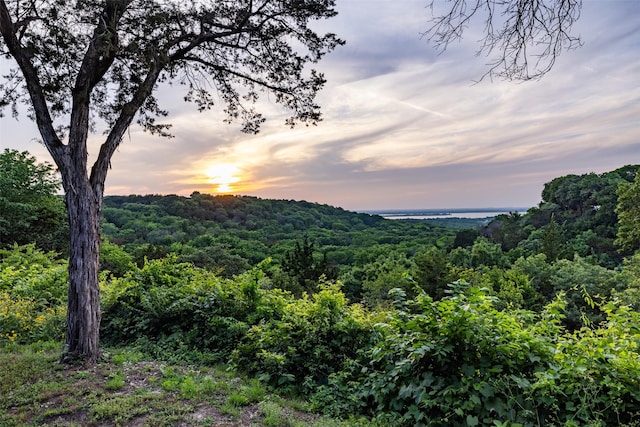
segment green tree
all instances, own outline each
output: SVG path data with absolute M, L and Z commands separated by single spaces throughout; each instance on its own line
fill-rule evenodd
M 36 159 L 26 151 L 21 152 L 14 150 L 5 149 L 0 155 L 0 247 L 6 248 L 16 243 L 20 245 L 35 243 L 40 247 L 46 250 L 55 250 L 61 252 L 66 248 L 66 242 L 62 237 L 66 231 L 64 205 L 61 198 L 55 195 L 60 188 L 61 183 L 52 166 L 47 163 L 37 163 Z
M 282 270 L 293 279 L 297 282 L 300 290 L 315 293 L 318 289 L 318 283 L 321 276 L 325 276 L 326 280 L 335 280 L 337 277 L 337 271 L 327 263 L 326 252 L 319 261 L 314 256 L 315 251 L 313 242 L 309 241 L 308 237 L 305 237 L 302 244 L 298 241 L 295 242 L 294 250 L 286 252 L 282 261 Z M 299 294 L 301 292 L 294 292 Z
M 114 277 L 122 277 L 133 268 L 135 267 L 132 256 L 119 246 L 108 241 L 101 242 L 100 261 L 100 271 L 109 271 Z
M 391 290 L 397 288 L 402 290 L 404 294 L 414 296 L 418 290 L 417 283 L 409 273 L 410 271 L 415 270 L 415 264 L 403 252 L 387 248 L 380 253 L 376 260 L 365 265 L 361 269 L 360 274 L 362 281 L 363 300 L 370 307 L 390 305 L 392 298 L 390 294 Z
M 475 242 L 471 249 L 471 264 L 473 267 L 486 266 L 508 267 L 509 262 L 508 258 L 504 254 L 500 245 L 491 243 L 485 237 L 479 237 Z
M 566 240 L 563 227 L 556 222 L 554 217 L 552 217 L 551 222 L 542 229 L 542 237 L 539 251 L 545 255 L 547 262 L 553 262 L 560 258 L 566 251 Z
M 617 192 L 618 196 L 618 202 L 616 207 L 616 211 L 619 221 L 616 243 L 621 249 L 631 251 L 637 251 L 640 247 L 640 173 L 636 173 L 635 178 L 633 182 L 621 184 L 618 188 Z
M 507 216 L 506 214 L 498 215 L 485 229 L 487 234 L 493 242 L 500 243 L 504 251 L 508 251 L 517 247 L 518 243 L 528 237 L 523 225 L 524 216 L 516 212 L 510 212 Z
M 447 285 L 452 279 L 449 269 L 448 262 L 449 260 L 447 254 L 442 250 L 435 247 L 431 247 L 418 252 L 414 257 L 414 262 L 416 266 L 413 276 L 419 287 L 426 291 L 434 300 L 438 300 L 442 298 Z
M 0 0 L 1 53 L 17 63 L 17 68 L 5 73 L 0 88 L 0 107 L 13 106 L 26 100 L 30 105 L 43 142 L 61 173 L 70 225 L 69 300 L 64 359 L 96 360 L 100 356 L 99 343 L 100 313 L 98 277 L 99 253 L 99 221 L 103 200 L 105 181 L 112 157 L 134 119 L 146 130 L 167 137 L 169 125 L 156 122 L 157 118 L 168 114 L 160 105 L 153 92 L 160 83 L 176 80 L 186 89 L 185 100 L 194 102 L 200 111 L 210 109 L 218 101 L 225 106 L 229 121 L 240 120 L 245 132 L 256 133 L 265 119 L 253 106 L 263 93 L 273 93 L 271 99 L 294 112 L 286 124 L 319 122 L 321 116 L 314 98 L 325 82 L 323 75 L 307 68 L 307 64 L 316 62 L 342 42 L 333 34 L 318 35 L 309 25 L 314 21 L 335 16 L 334 0 L 159 2 L 151 0 L 109 0 L 72 2 L 19 0 L 8 2 Z M 93 166 L 88 163 L 87 137 L 100 123 L 106 123 L 105 136 Z

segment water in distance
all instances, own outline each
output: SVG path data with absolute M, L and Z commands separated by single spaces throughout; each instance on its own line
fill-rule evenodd
M 405 209 L 373 210 L 365 211 L 364 213 L 379 215 L 387 219 L 408 220 L 406 219 L 419 220 L 441 219 L 454 218 L 466 218 L 471 219 L 492 218 L 498 215 L 516 212 L 520 214 L 525 214 L 529 208 L 515 207 L 509 208 L 467 208 L 445 209 Z

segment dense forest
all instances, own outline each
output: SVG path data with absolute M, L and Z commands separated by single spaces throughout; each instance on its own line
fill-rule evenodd
M 273 261 L 267 272 L 274 286 L 300 295 L 303 291 L 316 291 L 319 277 L 341 280 L 344 291 L 352 302 L 364 300 L 382 302 L 391 288 L 401 288 L 411 294 L 417 288 L 437 298 L 442 297 L 448 283 L 484 268 L 510 269 L 521 258 L 519 265 L 543 257 L 546 264 L 551 265 L 562 260 L 590 265 L 594 268 L 614 269 L 637 248 L 629 247 L 622 251 L 615 243 L 618 227 L 616 211 L 618 185 L 633 182 L 638 166 L 626 166 L 608 173 L 564 176 L 545 184 L 540 204 L 523 215 L 516 213 L 501 215 L 488 222 L 476 219 L 476 228 L 458 229 L 432 224 L 436 221 L 386 220 L 379 216 L 352 212 L 326 205 L 283 200 L 266 200 L 245 196 L 215 196 L 193 193 L 190 197 L 149 195 L 145 196 L 110 196 L 105 199 L 102 228 L 106 241 L 103 268 L 117 273 L 127 271 L 127 264 L 119 265 L 108 256 L 122 248 L 139 267 L 147 260 L 175 254 L 178 261 L 215 271 L 222 276 L 230 278 L 269 258 Z M 536 286 L 541 301 L 548 301 L 557 291 L 550 282 Z
M 316 410 L 336 417 L 365 416 L 375 425 L 567 425 L 640 425 L 640 202 L 639 165 L 630 165 L 607 173 L 561 176 L 543 185 L 540 203 L 525 214 L 512 213 L 477 223 L 474 228 L 444 227 L 429 221 L 394 220 L 303 201 L 268 200 L 245 196 L 177 195 L 108 196 L 104 202 L 101 245 L 102 339 L 106 346 L 136 348 L 150 356 L 188 363 L 229 364 L 281 392 L 308 398 Z M 43 340 L 59 340 L 64 329 L 66 274 L 63 216 L 64 206 L 55 194 L 56 180 L 50 167 L 38 164 L 27 154 L 7 150 L 0 158 L 0 269 L 0 343 L 6 346 Z

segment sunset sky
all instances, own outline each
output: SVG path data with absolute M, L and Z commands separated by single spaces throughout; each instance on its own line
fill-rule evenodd
M 521 83 L 485 80 L 473 85 L 487 70 L 488 58 L 475 56 L 480 27 L 469 29 L 464 41 L 439 54 L 420 34 L 428 27 L 428 0 L 337 0 L 339 15 L 321 25 L 347 41 L 318 65 L 329 81 L 319 98 L 325 120 L 316 127 L 289 129 L 284 123 L 286 112 L 267 103 L 262 110 L 268 119 L 258 135 L 241 134 L 239 124 L 226 125 L 219 110 L 199 114 L 191 104 L 182 103 L 182 93 L 170 88 L 161 88 L 161 100 L 169 111 L 174 139 L 155 138 L 133 126 L 114 157 L 107 181 L 106 194 L 188 194 L 192 192 L 245 194 L 265 198 L 307 200 L 355 210 L 399 208 L 520 207 L 536 206 L 544 183 L 560 175 L 609 171 L 628 164 L 640 164 L 640 0 L 584 0 L 581 17 L 573 32 L 581 36 L 585 45 L 577 50 L 562 53 L 554 69 L 540 81 Z M 37 130 L 24 114 L 16 121 L 11 116 L 0 118 L 0 147 L 28 150 L 42 161 L 50 161 L 45 149 L 36 142 Z M 95 135 L 94 154 L 101 135 Z

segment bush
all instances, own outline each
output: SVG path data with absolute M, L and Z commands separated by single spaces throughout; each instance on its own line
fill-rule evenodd
M 407 302 L 401 292 L 395 292 L 396 311 L 389 313 L 386 322 L 376 325 L 373 345 L 359 353 L 359 357 L 331 376 L 328 385 L 320 388 L 313 398 L 316 406 L 333 415 L 364 414 L 390 424 L 412 426 L 540 425 L 617 425 L 637 423 L 640 419 L 640 383 L 638 313 L 612 303 L 605 306 L 609 322 L 601 329 L 583 329 L 574 333 L 566 333 L 561 323 L 565 304 L 563 294 L 538 315 L 528 311 L 499 311 L 493 306 L 497 301 L 484 290 L 459 283 L 453 285 L 449 296 L 436 303 L 426 294 Z
M 538 412 L 541 418 L 552 424 L 564 423 L 569 426 L 589 425 L 618 426 L 640 425 L 640 313 L 616 302 L 607 302 L 602 308 L 608 318 L 600 328 L 594 329 L 585 327 L 574 333 L 565 335 L 559 338 L 552 358 L 544 370 L 535 373 L 535 380 L 531 385 L 529 399 L 539 403 Z
M 56 254 L 52 252 L 44 252 L 35 248 L 35 244 L 20 246 L 15 245 L 12 249 L 0 249 L 0 290 L 4 290 L 13 296 L 33 301 L 40 307 L 53 307 L 66 303 L 68 288 L 68 270 L 66 261 L 57 259 Z
M 67 269 L 64 261 L 57 260 L 54 253 L 45 253 L 37 249 L 32 245 L 15 246 L 11 249 L 0 249 L 0 343 L 30 343 L 38 341 L 61 340 L 64 334 L 66 311 L 65 306 L 67 287 Z
M 41 341 L 62 340 L 65 327 L 66 310 L 62 306 L 41 308 L 37 303 L 31 300 L 17 298 L 4 291 L 0 291 L 0 344 L 25 344 Z
M 312 296 L 305 295 L 300 299 L 290 299 L 282 311 L 282 317 L 263 321 L 251 327 L 245 340 L 233 354 L 232 359 L 235 365 L 256 375 L 262 380 L 285 391 L 308 392 L 312 390 L 319 384 L 327 382 L 329 375 L 339 370 L 344 362 L 354 357 L 367 344 L 373 322 L 373 316 L 357 305 L 349 305 L 338 284 L 325 284 L 320 284 L 320 291 Z
M 224 279 L 210 272 L 185 263 L 177 263 L 174 255 L 163 259 L 148 261 L 140 269 L 134 268 L 122 278 L 112 277 L 102 283 L 102 337 L 105 342 L 118 345 L 140 343 L 149 351 L 154 345 L 168 353 L 176 350 L 214 353 L 218 359 L 225 358 L 244 338 L 250 326 L 264 318 L 278 316 L 287 294 L 277 291 L 267 291 L 260 288 L 263 265 L 233 279 Z

